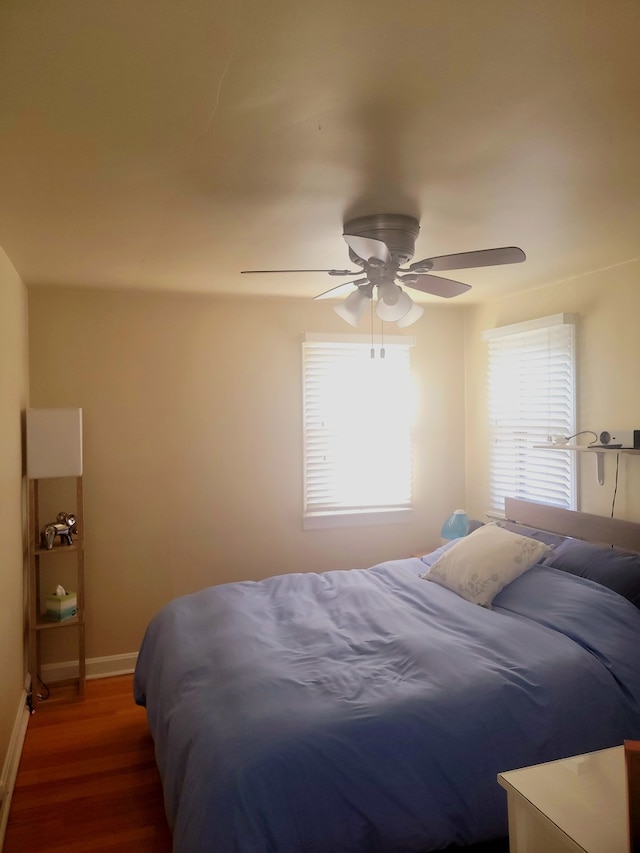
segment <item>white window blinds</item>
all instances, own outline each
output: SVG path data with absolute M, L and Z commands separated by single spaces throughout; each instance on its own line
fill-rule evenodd
M 561 314 L 484 332 L 489 344 L 489 363 L 490 473 L 490 512 L 504 514 L 504 498 L 508 496 L 534 500 L 569 509 L 576 509 L 575 454 L 570 451 L 536 449 L 535 445 L 546 444 L 550 434 L 572 436 L 575 432 L 575 315 Z
M 370 512 L 409 508 L 411 504 L 411 441 L 413 401 L 410 361 L 410 349 L 413 339 L 403 337 L 385 340 L 383 358 L 379 347 L 375 347 L 375 357 L 371 358 L 371 342 L 357 336 L 337 336 L 329 340 L 306 340 L 303 346 L 304 463 L 304 511 L 306 517 L 316 514 Z

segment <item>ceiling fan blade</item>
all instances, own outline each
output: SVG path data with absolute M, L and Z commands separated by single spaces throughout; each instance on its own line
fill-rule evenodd
M 445 298 L 449 298 L 457 296 L 471 289 L 470 285 L 464 283 L 441 277 L 427 274 L 417 274 L 411 274 L 398 276 L 398 280 L 404 285 L 420 291 Z
M 347 292 L 347 290 L 353 286 L 357 286 L 368 282 L 368 278 L 362 278 L 354 281 L 342 283 L 314 297 L 314 300 L 317 300 L 341 296 Z
M 241 271 L 241 274 L 253 274 L 276 273 L 301 273 L 318 272 L 327 273 L 333 276 L 349 276 L 358 274 L 359 270 L 352 271 L 350 270 L 328 269 L 289 269 L 285 270 L 245 270 Z
M 357 235 L 342 234 L 349 247 L 357 256 L 366 261 L 374 258 L 384 263 L 389 263 L 391 260 L 391 254 L 386 244 L 382 241 Z
M 526 258 L 524 251 L 517 247 L 505 247 L 473 251 L 440 256 L 421 260 L 413 263 L 409 266 L 409 270 L 416 271 L 433 272 L 481 267 L 485 266 L 509 264 L 523 262 Z

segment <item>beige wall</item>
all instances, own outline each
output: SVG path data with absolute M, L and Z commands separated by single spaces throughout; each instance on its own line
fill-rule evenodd
M 466 412 L 467 506 L 474 515 L 483 514 L 488 502 L 487 449 L 488 445 L 486 396 L 487 378 L 487 345 L 482 339 L 482 330 L 562 312 L 573 312 L 579 315 L 577 334 L 578 371 L 578 430 L 592 430 L 640 428 L 640 396 L 637 373 L 640 362 L 640 261 L 632 261 L 609 269 L 584 275 L 527 293 L 493 301 L 467 311 L 465 319 L 467 398 Z M 595 454 L 579 454 L 579 509 L 602 515 L 610 515 L 615 484 L 615 454 L 605 458 L 605 484 L 597 483 Z M 640 456 L 621 454 L 615 516 L 640 522 Z
M 636 324 L 640 314 L 639 265 L 635 262 L 467 309 L 433 305 L 410 331 L 416 339 L 413 361 L 418 391 L 414 481 L 416 513 L 412 523 L 389 526 L 303 531 L 301 522 L 302 480 L 300 343 L 305 331 L 350 332 L 326 305 L 306 301 L 37 290 L 29 294 L 31 385 L 32 406 L 78 405 L 84 408 L 87 575 L 88 657 L 135 652 L 149 617 L 169 599 L 213 583 L 264 577 L 279 572 L 354 567 L 406 554 L 437 543 L 439 525 L 450 509 L 463 504 L 473 516 L 483 517 L 487 498 L 486 349 L 481 330 L 563 311 L 578 313 L 579 429 L 640 427 L 640 398 L 635 389 L 635 369 L 640 353 Z M 605 486 L 598 486 L 593 455 L 579 456 L 581 509 L 605 515 L 611 511 L 616 460 L 607 457 Z M 622 456 L 615 514 L 637 520 L 640 513 L 640 457 Z
M 327 306 L 308 301 L 36 290 L 29 293 L 31 405 L 78 405 L 84 408 L 87 575 L 87 641 L 89 657 L 135 652 L 149 617 L 169 599 L 213 583 L 264 577 L 279 572 L 353 567 L 408 554 L 437 543 L 439 524 L 453 507 L 465 505 L 472 516 L 483 517 L 487 499 L 486 349 L 481 330 L 563 311 L 578 313 L 579 429 L 640 427 L 640 398 L 635 389 L 635 365 L 640 361 L 640 341 L 635 328 L 640 311 L 639 268 L 635 262 L 467 309 L 433 304 L 410 332 L 416 339 L 413 361 L 418 393 L 414 481 L 416 514 L 409 524 L 303 532 L 301 521 L 302 480 L 300 343 L 305 332 L 350 332 Z M 607 457 L 605 486 L 598 486 L 593 455 L 579 456 L 581 509 L 605 515 L 611 511 L 616 460 Z M 637 520 L 640 513 L 640 457 L 622 456 L 615 514 Z
M 462 308 L 434 306 L 407 332 L 416 338 L 413 362 L 418 394 L 414 476 L 415 516 L 408 524 L 302 531 L 301 341 L 305 332 L 352 332 L 327 305 L 309 301 L 33 290 L 29 295 L 32 406 L 82 406 L 84 419 L 87 617 L 88 657 L 136 652 L 149 617 L 170 598 L 216 583 L 264 577 L 275 573 L 363 566 L 437 545 L 441 521 L 464 500 L 464 329 Z
M 0 291 L 2 298 L 0 305 L 0 517 L 2 521 L 2 547 L 0 551 L 0 584 L 2 591 L 2 616 L 0 620 L 0 770 L 4 765 L 13 726 L 24 698 L 24 664 L 25 620 L 24 590 L 26 538 L 24 514 L 26 489 L 23 474 L 22 431 L 23 413 L 28 403 L 27 292 L 4 252 L 0 248 Z

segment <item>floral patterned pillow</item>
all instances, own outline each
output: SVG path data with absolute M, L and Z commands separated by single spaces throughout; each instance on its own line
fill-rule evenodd
M 494 523 L 483 526 L 465 537 L 460 539 L 435 561 L 428 572 L 420 577 L 444 586 L 469 601 L 489 608 L 495 596 L 506 586 L 550 553 L 553 549 L 544 543 L 506 530 Z

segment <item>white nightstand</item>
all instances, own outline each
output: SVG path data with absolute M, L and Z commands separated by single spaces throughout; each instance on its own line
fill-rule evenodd
M 629 853 L 629 832 L 624 748 L 620 746 L 570 758 L 498 774 L 498 782 L 507 791 L 508 805 L 510 853 L 603 853 Z

